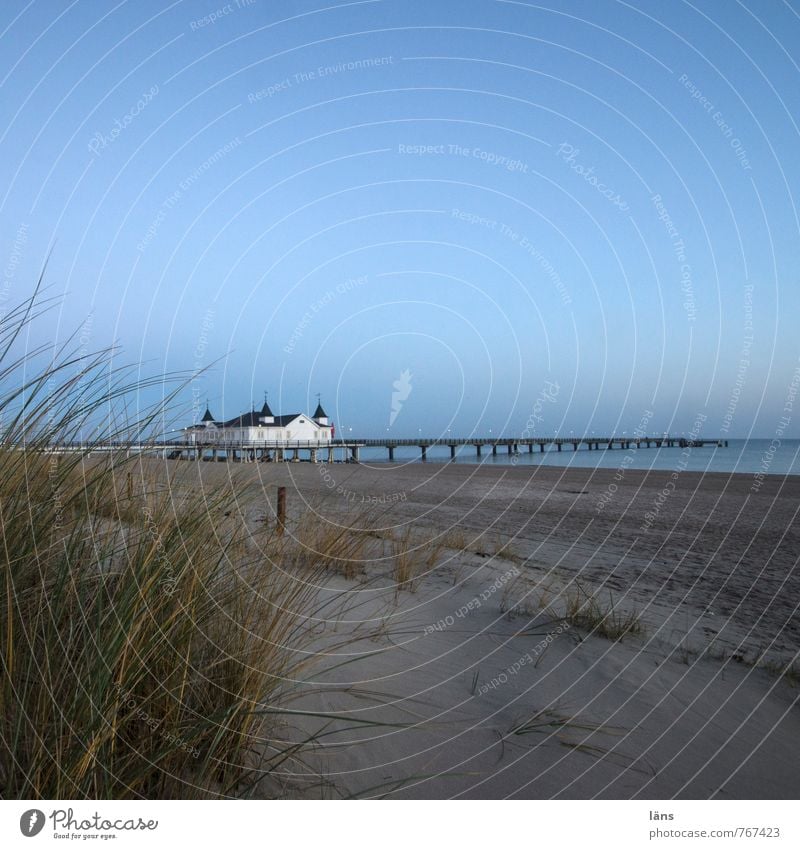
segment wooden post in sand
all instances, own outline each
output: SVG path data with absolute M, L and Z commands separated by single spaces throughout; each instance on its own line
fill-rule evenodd
M 286 507 L 286 488 L 282 486 L 277 488 L 277 528 L 276 528 L 278 535 L 282 535 L 285 529 Z

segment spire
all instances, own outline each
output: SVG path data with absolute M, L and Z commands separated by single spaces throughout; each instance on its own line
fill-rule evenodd
M 323 418 L 327 419 L 327 415 L 323 409 L 321 405 L 321 397 L 320 393 L 317 393 L 318 404 L 315 412 L 312 418 L 317 419 Z
M 260 415 L 263 417 L 272 417 L 273 414 L 268 404 L 268 394 L 265 390 L 264 395 L 264 403 Z
M 209 407 L 208 403 L 208 399 L 206 399 L 206 409 L 204 414 L 201 420 L 201 423 L 211 423 L 215 421 L 215 419 L 211 413 Z

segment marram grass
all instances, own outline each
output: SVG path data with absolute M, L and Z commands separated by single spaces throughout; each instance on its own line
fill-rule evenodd
M 110 367 L 111 355 L 72 356 L 62 351 L 31 378 L 31 363 L 43 353 L 12 355 L 37 308 L 35 299 L 0 320 L 0 664 L 0 798 L 185 798 L 264 795 L 283 785 L 283 765 L 297 760 L 312 741 L 285 742 L 279 721 L 284 697 L 312 657 L 308 624 L 317 603 L 313 571 L 321 567 L 265 527 L 255 535 L 242 519 L 250 494 L 227 487 L 201 493 L 162 468 L 114 453 L 99 457 L 50 451 L 52 445 L 76 438 L 101 413 L 110 422 L 109 408 L 143 388 Z M 157 411 L 128 428 L 106 427 L 100 437 L 117 440 L 155 426 Z M 313 560 L 339 561 L 345 553 L 339 540 Z

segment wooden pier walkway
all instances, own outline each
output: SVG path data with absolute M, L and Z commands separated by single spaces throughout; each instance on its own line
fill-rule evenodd
M 542 454 L 547 450 L 562 451 L 564 446 L 571 446 L 573 452 L 585 445 L 587 450 L 604 450 L 637 448 L 666 447 L 694 448 L 708 445 L 716 447 L 728 447 L 728 441 L 724 439 L 689 439 L 667 435 L 657 436 L 629 437 L 625 436 L 599 437 L 593 436 L 558 438 L 471 438 L 405 439 L 369 439 L 358 441 L 361 447 L 383 447 L 387 449 L 389 460 L 394 460 L 394 450 L 399 447 L 416 447 L 420 449 L 422 461 L 426 460 L 427 449 L 431 447 L 449 447 L 451 459 L 456 457 L 457 448 L 465 446 L 475 447 L 477 457 L 481 457 L 484 448 L 490 449 L 495 456 L 499 449 L 505 449 L 509 455 L 521 453 L 521 448 L 527 447 L 528 453 L 533 453 L 536 446 Z M 358 462 L 358 454 L 354 457 Z
M 526 447 L 528 453 L 552 451 L 561 452 L 566 445 L 575 451 L 584 446 L 586 450 L 600 450 L 658 448 L 676 448 L 728 447 L 728 439 L 690 439 L 670 435 L 631 437 L 625 436 L 597 437 L 592 435 L 583 437 L 497 438 L 438 438 L 335 440 L 328 442 L 271 442 L 267 441 L 231 442 L 207 441 L 153 441 L 69 444 L 52 446 L 50 450 L 55 453 L 81 450 L 89 453 L 113 451 L 123 451 L 127 454 L 154 454 L 169 459 L 182 459 L 245 462 L 273 462 L 300 461 L 302 451 L 312 463 L 324 459 L 328 462 L 343 461 L 360 463 L 360 449 L 365 448 L 386 448 L 389 461 L 394 461 L 396 448 L 411 447 L 419 449 L 421 461 L 427 460 L 428 448 L 448 447 L 451 459 L 455 459 L 458 449 L 467 446 L 475 448 L 476 458 L 480 458 L 485 448 L 496 456 L 502 449 L 510 455 L 521 454 Z

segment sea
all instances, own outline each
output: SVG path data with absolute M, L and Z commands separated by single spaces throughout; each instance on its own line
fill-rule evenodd
M 729 439 L 727 448 L 713 445 L 683 449 L 679 447 L 612 449 L 588 450 L 584 445 L 574 452 L 570 444 L 564 445 L 559 453 L 555 446 L 547 446 L 543 454 L 536 445 L 530 454 L 526 446 L 520 446 L 520 454 L 508 455 L 506 446 L 498 446 L 498 453 L 494 456 L 488 446 L 483 446 L 481 458 L 477 457 L 475 446 L 462 446 L 457 449 L 455 460 L 451 460 L 449 447 L 428 447 L 426 462 L 528 467 L 535 466 L 655 470 L 672 470 L 753 474 L 800 475 L 800 439 Z M 388 451 L 384 448 L 361 448 L 360 462 L 371 465 L 388 463 Z M 394 453 L 394 464 L 422 462 L 419 447 L 397 447 Z

